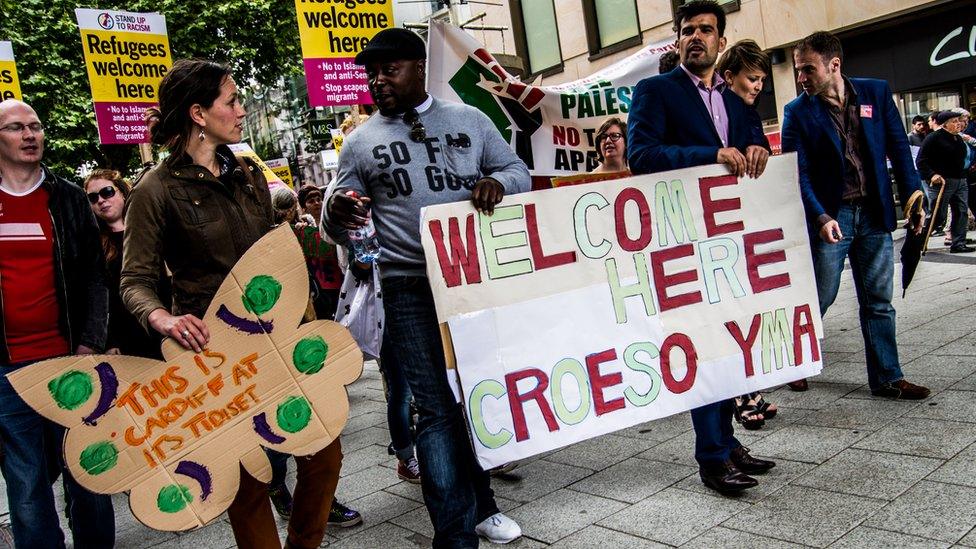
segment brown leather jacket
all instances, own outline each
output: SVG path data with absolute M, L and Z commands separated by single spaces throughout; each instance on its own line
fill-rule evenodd
M 172 273 L 173 315 L 191 314 L 202 317 L 224 278 L 249 247 L 272 228 L 273 212 L 267 182 L 257 165 L 250 160 L 237 158 L 232 168 L 229 184 L 222 183 L 208 170 L 192 163 L 188 156 L 181 161 L 161 164 L 141 175 L 128 199 L 120 288 L 124 305 L 148 330 L 148 316 L 156 308 L 166 308 L 157 295 L 156 284 L 166 265 Z M 233 158 L 229 150 L 221 147 L 217 152 Z

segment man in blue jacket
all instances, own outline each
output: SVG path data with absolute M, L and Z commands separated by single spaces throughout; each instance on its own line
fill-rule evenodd
M 718 163 L 725 164 L 734 175 L 758 177 L 765 167 L 770 152 L 757 117 L 751 117 L 744 102 L 729 89 L 714 67 L 719 53 L 726 46 L 724 9 L 714 1 L 694 0 L 678 8 L 675 17 L 675 26 L 678 30 L 678 47 L 681 64 L 671 72 L 643 80 L 637 85 L 629 118 L 628 158 L 631 171 L 637 175 Z M 731 399 L 694 409 L 691 413 L 696 435 L 695 457 L 700 467 L 700 476 L 704 484 L 724 494 L 733 493 L 758 485 L 758 481 L 747 475 L 764 473 L 774 466 L 775 462 L 753 458 L 734 436 L 732 423 L 733 405 Z
M 850 260 L 860 308 L 860 322 L 864 340 L 868 380 L 872 394 L 888 398 L 917 400 L 928 397 L 929 389 L 905 381 L 899 363 L 896 340 L 895 311 L 891 303 L 893 288 L 893 250 L 891 234 L 897 223 L 886 158 L 890 160 L 902 205 L 920 191 L 920 179 L 913 162 L 906 135 L 889 86 L 883 80 L 848 78 L 841 73 L 843 54 L 840 41 L 828 32 L 816 32 L 799 43 L 793 52 L 798 82 L 805 92 L 786 106 L 782 134 L 784 152 L 797 152 L 802 197 L 808 223 L 821 310 L 824 315 L 836 297 L 847 256 Z M 920 233 L 923 224 L 921 214 L 911 220 L 910 230 Z M 795 390 L 806 390 L 806 380 L 790 385 Z

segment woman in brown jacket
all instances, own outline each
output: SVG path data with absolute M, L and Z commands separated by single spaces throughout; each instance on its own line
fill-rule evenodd
M 140 178 L 132 192 L 127 212 L 121 290 L 125 305 L 141 323 L 199 353 L 209 340 L 208 328 L 201 319 L 226 275 L 250 246 L 272 228 L 273 213 L 267 182 L 255 164 L 237 159 L 226 145 L 241 141 L 244 110 L 228 68 L 216 63 L 198 60 L 183 60 L 176 62 L 159 85 L 159 108 L 146 112 L 152 142 L 166 148 L 171 155 Z M 341 465 L 341 448 L 338 440 L 313 456 L 296 459 L 298 477 L 286 547 L 317 548 L 322 541 Z M 242 466 L 239 491 L 228 512 L 237 545 L 244 548 L 272 548 L 281 547 L 266 485 L 253 478 Z M 173 300 L 172 311 L 166 309 L 156 292 L 155 282 L 166 266 L 172 271 Z

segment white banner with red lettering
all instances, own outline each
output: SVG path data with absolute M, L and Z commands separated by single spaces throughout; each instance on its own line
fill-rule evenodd
M 429 28 L 428 91 L 436 97 L 472 105 L 487 115 L 535 176 L 571 175 L 592 170 L 598 166 L 595 145 L 596 130 L 611 116 L 627 120 L 633 89 L 641 79 L 658 74 L 658 63 L 662 54 L 674 48 L 672 39 L 646 46 L 626 58 L 583 79 L 553 86 L 533 86 L 522 82 L 506 72 L 481 43 L 462 29 L 432 20 Z
M 480 463 L 491 467 L 742 394 L 818 374 L 822 368 L 819 341 L 823 334 L 807 232 L 799 192 L 795 154 L 773 157 L 759 179 L 733 177 L 717 165 L 507 196 L 490 217 L 476 213 L 469 202 L 427 207 L 422 214 L 422 239 L 439 320 L 449 324 L 468 421 Z

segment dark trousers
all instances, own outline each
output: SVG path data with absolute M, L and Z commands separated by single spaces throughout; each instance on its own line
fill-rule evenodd
M 952 247 L 964 246 L 966 242 L 966 236 L 968 225 L 967 203 L 968 199 L 968 186 L 965 178 L 955 179 L 946 178 L 944 183 L 945 189 L 939 207 L 936 219 L 945 225 L 947 211 L 951 209 L 952 219 L 950 227 L 952 242 Z
M 731 451 L 742 445 L 734 436 L 733 421 L 734 400 L 727 399 L 691 410 L 691 415 L 696 437 L 695 459 L 702 466 L 714 465 L 729 460 Z
M 273 489 L 278 488 L 285 487 L 285 483 L 287 474 L 287 462 L 290 455 L 266 448 L 265 451 L 271 465 L 272 473 L 272 478 L 269 484 L 269 488 Z
M 455 399 L 448 382 L 441 338 L 430 286 L 425 277 L 386 277 L 382 282 L 386 322 L 382 350 L 382 362 L 392 361 L 399 365 L 413 395 L 419 414 L 416 444 L 425 504 L 435 530 L 433 547 L 478 547 L 478 538 L 474 531 L 477 523 L 498 511 L 490 485 L 490 477 L 476 462 L 460 405 Z

